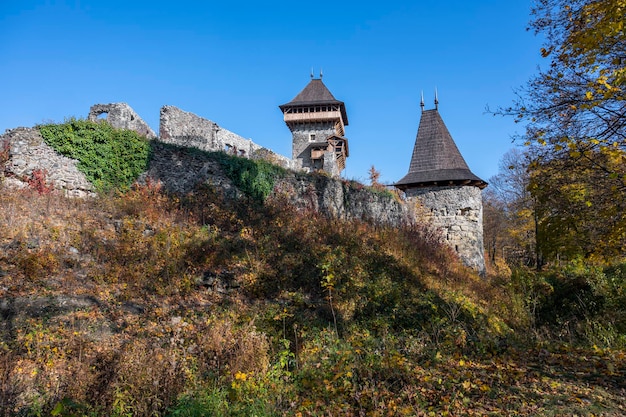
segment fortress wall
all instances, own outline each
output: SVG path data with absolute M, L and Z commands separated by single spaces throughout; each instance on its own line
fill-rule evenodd
M 364 220 L 379 224 L 399 225 L 412 223 L 416 220 L 412 202 L 416 201 L 426 208 L 434 225 L 442 231 L 443 236 L 465 264 L 484 275 L 485 267 L 483 247 L 483 218 L 481 189 L 469 186 L 420 188 L 408 190 L 406 194 L 409 203 L 398 201 L 389 195 L 378 195 L 369 191 L 347 186 L 344 182 L 321 175 L 305 178 L 294 172 L 276 184 L 274 196 L 285 197 L 298 207 L 308 208 L 325 214 L 332 218 Z M 60 155 L 47 145 L 36 128 L 15 128 L 0 136 L 0 144 L 9 143 L 9 159 L 0 170 L 5 176 L 3 182 L 25 188 L 28 179 L 36 169 L 44 170 L 56 189 L 64 190 L 67 195 L 76 196 L 94 195 L 92 186 L 76 167 L 77 161 Z M 220 127 L 215 123 L 171 106 L 164 106 L 161 112 L 161 142 L 208 151 L 226 150 L 252 159 L 264 159 L 287 168 L 294 169 L 294 161 Z M 154 141 L 155 154 L 149 170 L 145 175 L 161 180 L 170 191 L 186 193 L 200 182 L 207 181 L 225 190 L 235 196 L 239 193 L 217 165 L 206 156 L 180 149 L 168 149 Z M 139 121 L 130 107 L 123 105 L 95 105 L 90 112 L 90 119 L 106 109 L 116 127 L 122 127 L 122 120 Z
M 173 106 L 162 106 L 160 114 L 160 140 L 165 143 L 174 144 L 180 146 L 196 148 L 205 151 L 223 151 L 235 155 L 255 159 L 268 159 L 272 162 L 287 168 L 293 168 L 292 160 L 276 153 L 234 133 L 221 127 L 216 123 L 180 109 Z
M 413 224 L 416 220 L 413 206 L 398 200 L 390 193 L 375 193 L 365 187 L 350 186 L 343 181 L 323 175 L 302 175 L 295 172 L 288 172 L 286 176 L 277 180 L 273 190 L 268 198 L 286 201 L 298 208 L 315 211 L 334 219 L 350 219 L 367 221 L 371 223 L 398 226 Z M 242 194 L 227 176 L 218 162 L 206 155 L 183 148 L 167 147 L 156 142 L 154 146 L 155 151 L 149 169 L 142 177 L 149 177 L 153 180 L 161 182 L 166 190 L 174 193 L 185 194 L 191 191 L 200 183 L 207 183 L 219 189 L 227 198 L 239 198 Z

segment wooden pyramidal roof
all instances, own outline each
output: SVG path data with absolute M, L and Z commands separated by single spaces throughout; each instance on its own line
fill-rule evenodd
M 284 112 L 286 108 L 295 107 L 305 107 L 319 105 L 339 105 L 340 107 L 344 125 L 348 125 L 347 115 L 344 102 L 335 99 L 332 94 L 325 85 L 320 78 L 313 78 L 305 88 L 293 99 L 288 103 L 278 106 Z
M 482 189 L 487 186 L 487 183 L 472 173 L 457 147 L 442 119 L 437 109 L 423 111 L 420 122 L 408 174 L 394 185 L 403 190 L 410 188 L 434 186 L 461 185 L 477 186 Z

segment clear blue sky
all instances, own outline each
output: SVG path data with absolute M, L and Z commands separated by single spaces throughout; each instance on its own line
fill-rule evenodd
M 345 101 L 350 125 L 345 129 L 351 151 L 343 177 L 367 181 L 369 167 L 374 164 L 387 184 L 398 180 L 407 173 L 420 116 L 420 95 L 423 90 L 427 108 L 432 108 L 435 87 L 439 94 L 439 111 L 472 171 L 485 180 L 497 173 L 499 160 L 512 146 L 511 136 L 524 130 L 511 119 L 485 114 L 485 107 L 509 106 L 514 96 L 513 90 L 538 71 L 540 40 L 527 30 L 531 0 L 315 1 L 258 1 L 0 0 L 0 134 L 6 129 L 51 121 L 61 122 L 68 117 L 86 117 L 91 105 L 98 103 L 126 102 L 157 132 L 160 107 L 170 104 L 211 120 L 232 131 L 284 155 L 291 155 L 291 135 L 277 106 L 290 101 L 310 80 L 311 67 L 317 76 L 322 68 L 324 82 L 336 99 Z

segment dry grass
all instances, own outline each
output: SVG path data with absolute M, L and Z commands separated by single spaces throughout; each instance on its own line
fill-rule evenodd
M 0 415 L 48 415 L 53 409 L 68 415 L 156 416 L 199 410 L 197 415 L 361 415 L 487 414 L 516 408 L 520 415 L 536 415 L 549 410 L 577 410 L 575 396 L 587 395 L 593 406 L 618 410 L 624 405 L 616 379 L 626 367 L 625 358 L 607 350 L 593 354 L 612 363 L 604 376 L 586 389 L 571 380 L 561 385 L 563 392 L 549 387 L 557 381 L 549 374 L 567 359 L 551 352 L 546 370 L 534 352 L 509 351 L 497 344 L 510 336 L 510 326 L 524 328 L 524 311 L 513 309 L 512 295 L 505 285 L 480 279 L 455 260 L 427 227 L 401 231 L 354 222 L 330 221 L 312 213 L 302 213 L 277 201 L 264 206 L 223 200 L 207 187 L 181 199 L 164 195 L 154 183 L 128 192 L 84 200 L 0 188 L 0 309 L 3 319 L 0 329 Z M 534 394 L 542 397 L 541 408 L 527 406 Z

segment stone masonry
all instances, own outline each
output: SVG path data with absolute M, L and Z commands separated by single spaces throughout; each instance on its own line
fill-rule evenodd
M 140 135 L 150 139 L 156 138 L 156 134 L 135 112 L 127 103 L 111 103 L 109 104 L 97 104 L 92 106 L 88 116 L 88 120 L 94 122 L 101 120 L 100 116 L 104 114 L 107 116 L 104 119 L 112 126 L 119 129 L 123 129 L 132 130 L 136 132 Z
M 149 171 L 142 175 L 161 181 L 169 191 L 183 194 L 190 191 L 199 183 L 206 182 L 221 189 L 236 199 L 241 194 L 218 166 L 205 155 L 185 149 L 194 148 L 206 151 L 223 151 L 243 157 L 268 160 L 278 165 L 297 171 L 296 162 L 218 126 L 216 123 L 172 106 L 163 106 L 160 117 L 160 138 L 152 143 L 154 153 Z M 390 196 L 376 194 L 349 186 L 343 181 L 321 175 L 306 176 L 293 172 L 277 182 L 270 198 L 286 198 L 297 207 L 314 210 L 332 218 L 365 220 L 373 223 L 399 226 L 414 223 L 417 219 L 412 205 Z M 482 235 L 483 221 L 481 190 L 479 186 L 436 185 L 404 189 L 408 202 L 418 201 L 431 216 L 432 224 L 441 230 L 446 241 L 458 254 L 463 263 L 484 274 L 485 270 Z M 95 195 L 93 187 L 77 168 L 77 161 L 60 155 L 47 145 L 37 128 L 18 128 L 7 130 L 0 138 L 0 144 L 9 143 L 9 158 L 0 170 L 4 183 L 23 188 L 35 170 L 42 169 L 56 190 L 63 190 L 67 196 Z M 135 130 L 151 138 L 157 138 L 154 133 L 129 106 L 123 103 L 91 106 L 89 120 L 98 120 L 98 114 L 107 113 L 107 119 L 114 127 Z M 177 145 L 179 147 L 168 147 L 160 143 Z
M 483 250 L 483 221 L 482 196 L 480 187 L 466 186 L 462 187 L 454 186 L 436 187 L 413 188 L 406 190 L 406 196 L 410 199 L 416 199 L 426 210 L 427 215 L 429 214 L 433 225 L 441 230 L 445 241 L 455 250 L 464 264 L 478 271 L 480 275 L 485 275 L 485 264 Z
M 396 198 L 390 193 L 374 193 L 365 187 L 352 186 L 347 182 L 324 175 L 304 175 L 291 171 L 277 181 L 272 192 L 268 198 L 285 200 L 299 209 L 317 212 L 334 219 L 361 220 L 373 223 L 397 226 L 415 224 L 416 218 L 413 207 Z M 154 152 L 149 169 L 140 179 L 150 178 L 161 183 L 168 192 L 182 194 L 191 193 L 198 184 L 204 183 L 216 188 L 227 198 L 238 198 L 243 195 L 223 171 L 219 163 L 205 154 L 191 151 L 183 147 L 168 147 L 156 142 L 154 146 Z
M 160 141 L 185 147 L 191 147 L 206 151 L 224 151 L 230 154 L 253 159 L 267 159 L 286 168 L 293 168 L 292 160 L 276 153 L 234 133 L 221 127 L 214 122 L 173 106 L 162 106 L 160 114 Z
M 315 161 L 311 160 L 311 152 L 310 148 L 312 143 L 312 137 L 316 137 L 314 140 L 320 143 L 326 138 L 336 133 L 334 126 L 334 122 L 300 123 L 293 128 L 292 135 L 292 159 L 297 162 L 299 168 L 308 167 L 307 171 L 311 171 L 317 169 L 326 171 L 338 177 L 340 173 L 332 171 L 328 166 L 323 166 L 328 164 L 325 160 Z
M 10 129 L 0 136 L 0 146 L 8 140 L 9 146 L 9 158 L 4 167 L 5 182 L 18 188 L 23 188 L 35 170 L 41 170 L 45 172 L 47 180 L 54 185 L 54 189 L 63 190 L 67 196 L 79 197 L 94 195 L 93 186 L 77 168 L 77 161 L 58 154 L 55 150 L 45 143 L 38 129 L 19 127 L 21 128 Z

